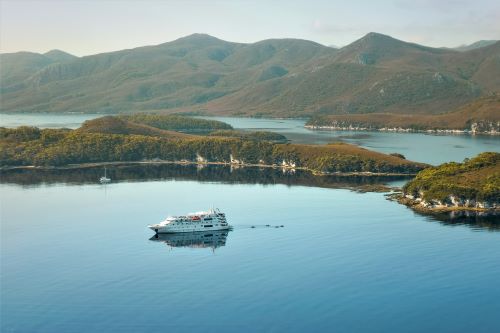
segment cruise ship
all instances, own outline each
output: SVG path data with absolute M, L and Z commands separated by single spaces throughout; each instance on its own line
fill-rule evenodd
M 216 209 L 211 209 L 211 210 L 204 212 L 191 213 L 183 216 L 169 216 L 163 221 L 157 224 L 154 224 L 147 226 L 156 233 L 168 233 L 191 232 L 222 230 L 227 230 L 231 228 L 226 219 L 225 214 Z

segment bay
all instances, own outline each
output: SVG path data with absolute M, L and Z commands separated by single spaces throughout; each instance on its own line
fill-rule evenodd
M 274 169 L 153 165 L 148 166 L 124 165 L 107 168 L 113 183 L 105 186 L 96 184 L 103 168 L 56 170 L 3 170 L 0 179 L 0 332 L 78 332 L 101 331 L 144 332 L 324 331 L 407 332 L 437 331 L 444 332 L 491 332 L 500 330 L 497 313 L 500 306 L 500 265 L 500 223 L 493 218 L 468 218 L 453 220 L 440 216 L 422 216 L 397 203 L 386 200 L 383 193 L 363 193 L 367 186 L 402 185 L 408 178 L 380 177 L 313 177 L 308 173 Z M 270 130 L 284 134 L 294 143 L 325 143 L 342 139 L 377 151 L 404 153 L 407 158 L 434 164 L 473 156 L 482 151 L 499 151 L 499 137 L 386 133 L 311 131 L 303 127 L 304 120 L 217 118 L 243 130 Z M 228 232 L 162 236 L 156 238 L 145 225 L 158 222 L 169 214 L 181 214 L 216 206 L 224 211 L 234 229 Z M 84 121 L 102 115 L 0 115 L 0 125 L 10 127 L 23 125 L 76 128 Z

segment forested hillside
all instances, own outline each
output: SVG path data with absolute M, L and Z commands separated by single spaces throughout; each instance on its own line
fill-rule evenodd
M 272 39 L 250 44 L 228 42 L 206 35 L 196 34 L 163 44 L 77 58 L 59 51 L 53 51 L 44 55 L 31 53 L 1 54 L 0 61 L 2 66 L 1 77 L 2 112 L 80 112 L 121 113 L 148 111 L 280 117 L 307 117 L 313 115 L 379 113 L 416 114 L 437 114 L 452 111 L 478 98 L 500 91 L 500 41 L 461 52 L 452 49 L 432 48 L 402 41 L 378 33 L 372 33 L 338 50 L 309 41 L 293 39 Z

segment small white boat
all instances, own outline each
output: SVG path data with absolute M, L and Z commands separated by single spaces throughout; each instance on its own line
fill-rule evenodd
M 107 177 L 106 172 L 106 167 L 104 170 L 105 172 L 103 177 L 99 177 L 101 178 L 99 180 L 101 184 L 103 184 L 110 183 L 111 181 L 111 179 Z
M 169 216 L 163 221 L 157 224 L 148 225 L 149 228 L 157 233 L 169 233 L 192 232 L 204 231 L 225 230 L 231 229 L 231 226 L 227 222 L 225 214 L 216 209 L 212 209 L 205 212 L 192 213 L 182 216 Z

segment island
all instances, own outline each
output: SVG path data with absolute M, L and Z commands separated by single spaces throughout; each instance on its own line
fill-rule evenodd
M 420 171 L 413 180 L 409 181 L 403 188 L 402 193 L 399 197 L 399 202 L 404 204 L 419 212 L 428 213 L 435 213 L 450 212 L 485 215 L 498 215 L 500 211 L 500 153 L 492 152 L 485 152 L 471 159 L 467 159 L 462 163 L 451 162 Z
M 264 132 L 240 134 L 217 121 L 198 119 L 191 123 L 192 117 L 160 115 L 149 116 L 139 115 L 123 117 L 107 116 L 87 121 L 78 129 L 41 129 L 34 127 L 0 128 L 0 164 L 2 168 L 23 167 L 62 167 L 70 165 L 109 163 L 140 162 L 169 163 L 220 164 L 236 166 L 255 166 L 309 171 L 317 175 L 339 174 L 348 175 L 413 175 L 429 165 L 407 160 L 400 154 L 389 155 L 368 150 L 357 146 L 339 142 L 323 145 L 311 145 L 282 143 L 284 136 Z M 188 123 L 193 124 L 188 131 L 181 132 L 175 130 L 184 129 Z M 192 134 L 202 130 L 209 135 Z

